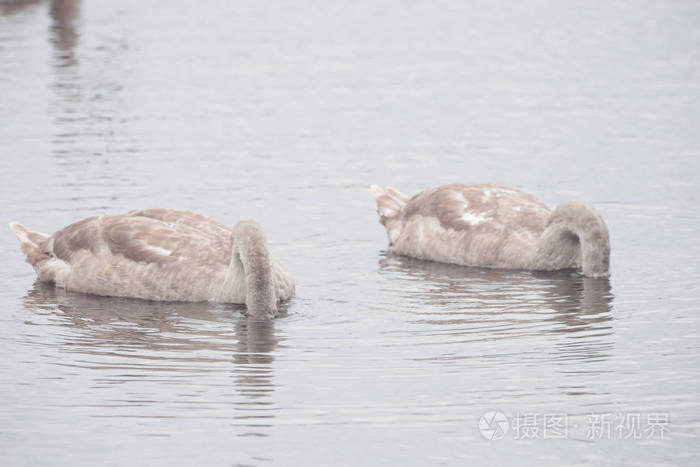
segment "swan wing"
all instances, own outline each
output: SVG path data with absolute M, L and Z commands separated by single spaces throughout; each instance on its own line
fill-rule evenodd
M 128 215 L 132 217 L 144 217 L 160 221 L 167 225 L 176 226 L 186 226 L 196 230 L 199 234 L 212 240 L 224 238 L 227 241 L 231 235 L 232 229 L 222 223 L 194 211 L 187 211 L 159 208 L 151 208 L 153 209 L 138 210 L 129 212 Z
M 71 290 L 106 295 L 163 300 L 200 301 L 217 299 L 231 258 L 231 233 L 219 225 L 207 222 L 203 215 L 196 223 L 191 215 L 178 216 L 177 212 L 159 213 L 167 217 L 168 221 L 157 218 L 157 211 L 150 212 L 151 217 L 135 211 L 119 216 L 104 216 L 89 218 L 69 226 L 57 232 L 46 241 L 45 251 L 56 258 L 58 263 L 65 265 L 60 274 L 55 274 L 56 282 Z M 181 223 L 176 219 L 187 219 Z
M 437 219 L 443 228 L 459 231 L 486 232 L 530 231 L 539 232 L 543 230 L 550 213 L 548 208 L 531 195 L 516 189 L 495 185 L 473 185 L 453 184 L 425 190 L 409 200 L 404 212 L 404 221 L 414 216 L 420 216 Z
M 178 216 L 178 211 L 161 212 L 156 210 L 149 210 L 151 215 L 142 215 L 140 211 L 135 211 L 119 216 L 104 216 L 89 218 L 71 225 L 57 232 L 49 239 L 50 253 L 62 260 L 70 263 L 76 254 L 88 252 L 97 259 L 112 256 L 120 256 L 127 260 L 137 263 L 156 263 L 162 266 L 172 263 L 187 261 L 197 264 L 218 263 L 226 265 L 230 262 L 230 231 L 223 226 L 207 222 L 208 218 L 203 216 L 195 222 L 190 214 Z M 163 214 L 162 219 L 156 218 L 155 213 Z

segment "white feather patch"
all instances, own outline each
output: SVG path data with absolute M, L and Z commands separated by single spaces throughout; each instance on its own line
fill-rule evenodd
M 148 245 L 147 244 L 144 248 L 152 252 L 159 254 L 163 256 L 168 256 L 173 252 L 170 250 L 168 250 L 160 247 Z
M 468 202 L 464 196 L 462 192 L 458 191 L 450 191 L 450 194 L 453 199 L 464 202 L 466 204 L 468 204 Z
M 477 215 L 471 212 L 467 212 L 462 215 L 461 220 L 471 225 L 477 225 L 481 223 L 490 219 L 486 218 L 486 213 L 481 213 Z
M 385 217 L 392 217 L 397 211 L 394 209 L 388 207 L 384 207 L 380 209 L 380 214 Z

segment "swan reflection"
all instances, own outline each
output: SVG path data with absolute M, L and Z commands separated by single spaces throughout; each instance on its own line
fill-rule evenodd
M 585 277 L 572 271 L 542 272 L 472 268 L 415 259 L 386 253 L 379 259 L 379 272 L 386 285 L 385 293 L 405 297 L 404 311 L 412 322 L 423 326 L 426 333 L 460 335 L 475 341 L 490 341 L 537 335 L 560 336 L 554 348 L 560 359 L 599 359 L 607 357 L 612 347 L 612 302 L 614 297 L 609 280 Z
M 67 364 L 102 371 L 129 369 L 109 376 L 100 375 L 100 381 L 110 384 L 121 384 L 139 378 L 165 377 L 171 383 L 176 381 L 187 387 L 200 386 L 202 391 L 223 391 L 215 397 L 216 402 L 233 405 L 232 425 L 243 429 L 241 435 L 265 436 L 264 428 L 272 425 L 275 407 L 272 400 L 275 389 L 274 353 L 284 339 L 276 329 L 274 322 L 253 322 L 238 316 L 245 307 L 241 305 L 198 303 L 162 302 L 74 293 L 37 281 L 23 299 L 25 309 L 34 316 L 43 315 L 51 326 L 69 330 L 58 332 L 61 353 L 80 353 L 94 358 L 75 357 Z M 219 384 L 222 377 L 233 383 L 235 392 L 231 393 L 230 386 Z
M 41 4 L 43 0 L 5 0 L 0 2 L 0 15 L 5 16 L 9 16 L 14 14 L 19 13 L 28 8 L 36 6 Z
M 58 325 L 86 331 L 73 337 L 72 345 L 80 346 L 82 351 L 92 353 L 104 348 L 124 348 L 134 351 L 150 350 L 155 351 L 163 349 L 185 351 L 206 350 L 230 353 L 232 348 L 232 332 L 231 328 L 232 314 L 241 307 L 215 305 L 203 303 L 162 302 L 114 297 L 105 297 L 79 293 L 68 292 L 51 284 L 45 284 L 37 281 L 24 299 L 25 309 L 42 309 L 59 315 Z
M 240 436 L 268 436 L 262 429 L 272 427 L 275 409 L 274 401 L 270 397 L 276 388 L 273 382 L 274 372 L 272 364 L 274 360 L 274 352 L 279 343 L 279 337 L 274 331 L 274 321 L 264 321 L 239 320 L 235 325 L 238 342 L 234 356 L 234 366 L 232 373 L 237 393 L 241 396 L 236 406 L 236 412 L 234 416 L 234 424 L 249 428 Z
M 50 15 L 52 22 L 50 32 L 50 39 L 58 54 L 60 52 L 64 53 L 61 57 L 66 60 L 66 64 L 72 63 L 74 59 L 72 52 L 78 43 L 79 33 L 76 24 L 80 16 L 81 0 L 52 0 L 50 4 Z

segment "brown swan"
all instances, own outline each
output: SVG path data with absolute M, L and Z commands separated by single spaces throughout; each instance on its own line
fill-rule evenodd
M 247 304 L 249 317 L 268 320 L 278 314 L 277 302 L 291 298 L 295 287 L 294 279 L 283 265 L 269 255 L 266 236 L 261 226 L 256 221 L 240 221 L 232 229 L 206 216 L 193 212 L 158 208 L 134 211 L 121 215 L 91 217 L 75 223 L 49 236 L 29 230 L 17 222 L 10 223 L 10 228 L 19 241 L 28 263 L 32 265 L 41 281 L 51 282 L 68 290 L 93 294 L 167 301 L 204 301 Z
M 422 259 L 468 266 L 515 269 L 550 270 L 580 268 L 584 275 L 592 277 L 608 277 L 610 249 L 608 230 L 601 216 L 590 206 L 584 203 L 570 202 L 560 205 L 553 211 L 531 195 L 517 189 L 496 185 L 479 185 L 451 184 L 426 190 L 410 198 L 391 187 L 384 189 L 372 184 L 371 190 L 377 203 L 380 220 L 387 230 L 391 251 L 403 255 Z

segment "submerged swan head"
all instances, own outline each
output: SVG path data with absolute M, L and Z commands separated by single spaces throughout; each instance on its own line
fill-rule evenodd
M 558 206 L 552 214 L 547 226 L 538 242 L 535 260 L 536 269 L 558 269 L 566 266 L 570 258 L 575 258 L 577 266 L 581 267 L 583 274 L 590 277 L 609 277 L 610 244 L 608 230 L 603 220 L 596 210 L 587 204 L 576 202 L 569 202 Z
M 274 287 L 271 261 L 268 249 L 266 235 L 258 222 L 251 220 L 239 221 L 233 229 L 232 244 L 232 261 L 238 261 L 242 267 L 246 291 L 246 302 L 249 318 L 253 320 L 268 320 L 278 316 L 277 301 Z

